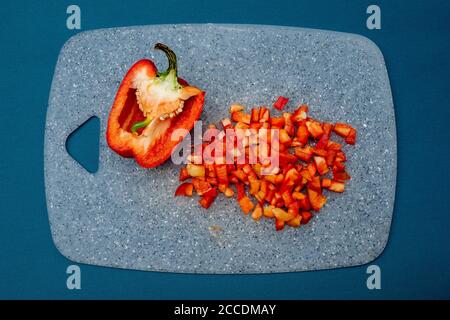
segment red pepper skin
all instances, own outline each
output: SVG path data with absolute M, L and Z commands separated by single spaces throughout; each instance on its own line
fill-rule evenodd
M 170 157 L 173 150 L 182 139 L 181 137 L 178 141 L 171 141 L 171 136 L 175 129 L 186 129 L 188 133 L 193 128 L 195 121 L 200 118 L 203 108 L 205 93 L 203 92 L 186 100 L 183 110 L 180 114 L 173 118 L 165 120 L 169 122 L 168 128 L 159 136 L 150 148 L 146 149 L 141 141 L 145 137 L 140 137 L 133 135 L 130 131 L 131 127 L 135 122 L 145 120 L 138 107 L 134 90 L 132 87 L 133 80 L 139 72 L 145 72 L 151 78 L 157 76 L 157 69 L 153 62 L 147 59 L 143 59 L 135 63 L 129 70 L 125 76 L 119 88 L 110 112 L 107 126 L 106 135 L 107 142 L 111 149 L 123 157 L 134 158 L 139 165 L 145 168 L 150 168 L 155 167 L 163 163 Z M 187 82 L 178 77 L 178 82 L 183 86 L 188 86 Z

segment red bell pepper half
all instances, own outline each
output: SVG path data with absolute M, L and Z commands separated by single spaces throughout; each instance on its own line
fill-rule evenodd
M 147 168 L 156 167 L 170 157 L 173 150 L 183 137 L 180 137 L 178 141 L 172 141 L 171 136 L 176 129 L 185 129 L 187 133 L 193 128 L 195 121 L 199 119 L 203 108 L 205 93 L 196 87 L 189 86 L 187 82 L 177 76 L 177 61 L 174 52 L 164 44 L 156 43 L 155 49 L 162 50 L 168 58 L 169 66 L 167 70 L 159 73 L 153 62 L 147 59 L 140 60 L 131 67 L 122 81 L 117 93 L 109 115 L 106 133 L 106 137 L 108 144 L 115 152 L 124 157 L 133 157 L 140 166 Z

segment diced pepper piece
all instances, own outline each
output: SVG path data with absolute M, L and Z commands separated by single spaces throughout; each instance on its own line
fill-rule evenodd
M 239 104 L 233 104 L 232 106 L 231 104 L 230 110 L 230 114 L 232 114 L 236 112 L 239 112 L 244 110 L 244 106 L 243 106 Z
M 305 145 L 308 141 L 309 136 L 309 132 L 306 125 L 306 121 L 301 121 L 299 124 L 297 131 L 296 136 L 297 137 L 299 142 L 303 145 Z
M 260 107 L 259 121 L 263 123 L 269 122 L 270 118 L 270 110 L 265 107 Z
M 268 202 L 269 203 L 271 202 L 275 194 L 275 190 L 269 190 L 266 194 L 264 198 L 264 200 Z
M 340 172 L 345 171 L 345 163 L 344 165 L 341 161 L 337 161 L 337 159 L 334 163 L 333 167 L 333 171 L 336 172 Z
M 331 185 L 329 186 L 329 190 L 340 193 L 344 192 L 345 186 L 344 182 L 334 181 L 335 180 L 331 181 Z
M 306 198 L 306 197 L 303 193 L 299 192 L 293 192 L 292 197 L 297 200 L 302 200 Z
M 280 231 L 284 229 L 285 223 L 286 222 L 276 219 L 275 220 L 275 225 L 276 231 Z
M 302 105 L 294 112 L 292 120 L 295 122 L 299 122 L 306 119 L 307 118 L 308 106 L 306 105 Z
M 272 183 L 272 184 L 276 184 L 276 180 L 277 176 L 274 174 L 270 174 L 272 175 L 265 175 L 264 178 L 267 182 L 268 181 Z
M 281 184 L 284 180 L 284 175 L 280 173 L 281 174 L 277 174 L 275 180 L 275 184 Z
M 229 182 L 235 184 L 239 182 L 239 180 L 234 176 L 229 176 Z
M 260 109 L 258 108 L 253 108 L 251 111 L 251 123 L 254 123 L 259 122 Z
M 210 197 L 214 198 L 217 197 L 218 193 L 216 188 L 211 188 L 211 189 L 203 194 L 204 197 Z
M 217 178 L 220 184 L 221 183 L 227 185 L 229 181 L 228 180 L 227 165 L 223 164 L 217 164 L 213 167 L 215 167 L 215 171 Z
M 317 191 L 315 192 L 321 193 L 321 184 L 320 177 L 318 176 L 313 176 L 312 179 L 312 181 L 308 183 L 308 189 L 311 189 Z
M 328 150 L 327 153 L 326 158 L 326 162 L 327 166 L 332 166 L 335 161 L 336 157 L 336 151 L 332 150 Z
M 356 130 L 352 128 L 349 133 L 347 137 L 345 138 L 345 142 L 348 144 L 354 145 L 356 142 Z
M 205 177 L 205 167 L 202 165 L 191 164 L 187 164 L 187 170 L 188 174 L 192 177 Z
M 254 195 L 256 199 L 257 199 L 259 203 L 263 203 L 265 200 L 266 192 L 262 191 L 257 192 L 255 195 Z
M 294 155 L 288 152 L 280 152 L 279 154 L 278 152 L 279 160 L 279 165 L 283 167 L 289 164 L 292 164 L 296 162 L 297 161 L 297 157 Z
M 289 99 L 282 96 L 279 96 L 276 102 L 273 104 L 274 108 L 279 109 L 277 110 L 282 110 L 285 106 L 288 103 Z
M 300 176 L 299 172 L 294 168 L 291 168 L 286 172 L 284 180 L 287 181 L 287 180 L 292 182 L 295 183 L 299 180 Z
M 231 114 L 231 119 L 236 122 L 242 122 L 248 124 L 250 124 L 251 117 L 250 115 L 245 113 L 241 111 L 237 112 L 235 112 Z
M 261 182 L 261 181 L 254 177 L 250 176 L 248 178 L 250 185 L 249 193 L 252 195 L 256 195 L 256 193 L 260 190 Z
M 329 139 L 329 135 L 325 134 L 323 134 L 317 143 L 315 148 L 318 149 L 323 149 L 323 150 L 327 148 Z
M 232 129 L 233 127 L 231 122 L 229 118 L 226 118 L 221 121 L 223 129 Z
M 304 145 L 299 141 L 297 137 L 294 137 L 290 145 L 292 147 L 300 147 Z
M 183 183 L 176 189 L 175 194 L 175 196 L 187 196 L 191 197 L 193 193 L 193 184 L 191 183 Z
M 262 167 L 260 163 L 257 163 L 252 166 L 253 171 L 256 173 L 259 178 L 261 178 L 262 174 L 261 175 L 262 169 Z
M 257 176 L 253 169 L 249 164 L 245 164 L 242 168 L 242 169 L 247 176 L 250 177 L 257 178 Z
M 306 147 L 296 147 L 294 150 L 296 156 L 301 160 L 305 162 L 309 162 L 311 159 L 313 155 L 313 151 L 312 147 L 308 146 L 304 146 Z
M 314 162 L 309 163 L 306 167 L 306 168 L 309 172 L 312 178 L 316 173 L 317 171 L 317 169 Z
M 258 203 L 252 213 L 252 217 L 254 220 L 258 220 L 262 217 L 263 213 L 263 210 L 260 204 Z
M 236 182 L 237 196 L 238 201 L 242 199 L 245 195 L 245 189 L 243 184 L 239 182 Z
M 331 182 L 332 180 L 328 178 L 324 178 L 323 180 L 322 178 L 321 184 L 322 188 L 329 188 L 331 186 Z
M 216 197 L 206 196 L 202 196 L 200 200 L 199 201 L 200 204 L 203 208 L 208 209 L 214 201 Z
M 317 147 L 315 148 L 313 148 L 313 154 L 323 157 L 326 157 L 328 154 L 327 150 L 322 149 L 318 149 Z
M 192 181 L 194 188 L 196 191 L 198 195 L 202 195 L 206 193 L 211 190 L 212 187 L 211 187 L 210 183 L 206 181 L 199 178 L 193 178 Z
M 215 178 L 216 176 L 215 169 L 213 164 L 205 164 L 206 174 L 207 176 L 211 178 Z
M 288 133 L 285 129 L 281 129 L 279 132 L 279 140 L 281 144 L 289 144 L 293 141 L 292 140 Z
M 302 221 L 301 219 L 302 224 L 307 224 L 310 220 L 312 217 L 312 213 L 308 211 L 302 211 L 301 213 Z
M 224 195 L 227 197 L 232 197 L 234 194 L 233 188 L 232 190 L 230 187 L 226 187 L 225 192 L 224 190 Z
M 341 151 L 337 151 L 336 155 L 336 159 L 335 159 L 336 161 L 345 162 L 347 159 L 345 153 Z
M 248 182 L 248 178 L 244 171 L 240 169 L 239 169 L 232 172 L 230 173 L 233 175 L 241 181 L 241 182 L 246 183 Z
M 180 170 L 179 181 L 184 181 L 191 177 L 190 176 L 186 167 L 184 167 Z
M 346 137 L 347 137 L 352 129 L 352 127 L 346 124 L 342 123 L 336 123 L 333 128 L 333 131 L 338 135 L 345 138 Z
M 276 219 L 282 221 L 288 221 L 294 218 L 295 216 L 295 214 L 291 212 L 291 213 L 280 208 L 274 208 L 272 211 Z
M 282 194 L 282 197 L 285 205 L 288 206 L 294 202 L 295 201 L 290 191 L 289 190 L 285 190 Z
M 308 182 L 312 181 L 312 176 L 309 170 L 307 169 L 303 169 L 300 173 L 301 176 Z
M 308 131 L 314 139 L 318 139 L 322 136 L 324 132 L 322 127 L 320 123 L 317 121 L 310 119 L 306 121 L 306 126 L 308 130 Z
M 342 145 L 334 141 L 329 140 L 328 142 L 327 149 L 328 150 L 340 151 L 342 147 Z
M 264 206 L 263 211 L 263 215 L 268 218 L 273 218 L 274 216 L 273 211 L 274 207 L 271 205 L 267 205 L 269 206 Z
M 247 196 L 243 196 L 239 201 L 239 204 L 242 210 L 245 214 L 247 214 L 254 208 L 254 204 L 252 202 Z
M 287 223 L 289 226 L 297 228 L 298 227 L 301 225 L 302 216 L 300 215 L 295 216 L 292 220 L 287 221 Z
M 225 184 L 219 183 L 218 186 L 219 191 L 223 193 L 225 193 L 226 189 L 228 188 L 227 185 L 228 184 Z
M 325 174 L 329 171 L 326 161 L 323 157 L 317 156 L 315 156 L 314 159 L 315 164 L 318 172 L 320 175 L 324 175 Z
M 206 178 L 206 181 L 208 182 L 212 185 L 216 186 L 218 185 L 218 181 L 217 178 L 213 177 L 210 177 Z
M 333 128 L 333 125 L 330 123 L 323 123 L 322 128 L 323 126 L 324 134 L 327 135 L 329 137 Z
M 284 112 L 283 115 L 283 116 L 285 123 L 284 128 L 290 136 L 293 136 L 295 133 L 295 128 L 294 123 L 292 119 L 292 114 L 288 112 Z
M 307 191 L 310 204 L 313 210 L 318 211 L 321 209 L 326 202 L 326 197 L 311 188 L 308 188 Z
M 310 210 L 311 208 L 310 201 L 309 203 L 309 198 L 307 197 L 303 198 L 305 199 L 299 200 L 299 207 L 304 210 Z
M 298 215 L 300 207 L 298 201 L 293 201 L 293 202 L 289 204 L 288 209 L 288 213 L 294 216 Z
M 333 175 L 333 179 L 336 181 L 342 181 L 340 182 L 346 181 L 351 179 L 350 175 L 345 171 L 341 171 L 343 172 L 334 172 Z
M 285 124 L 285 121 L 283 117 L 273 117 L 270 119 L 270 123 L 272 128 L 276 127 L 279 128 L 283 128 Z
M 235 130 L 236 129 L 244 130 L 249 129 L 249 125 L 243 122 L 237 122 L 235 126 Z
M 258 129 L 262 128 L 263 124 L 259 122 L 257 123 L 251 123 L 250 125 L 250 129 L 260 130 Z

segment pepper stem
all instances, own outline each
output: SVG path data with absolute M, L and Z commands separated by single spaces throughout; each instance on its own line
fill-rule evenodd
M 177 59 L 175 53 L 167 46 L 161 43 L 156 43 L 154 49 L 163 51 L 166 55 L 168 59 L 169 65 L 166 71 L 158 73 L 158 76 L 166 76 L 172 71 L 174 71 L 175 79 L 177 78 Z
M 166 79 L 173 82 L 175 87 L 179 86 L 177 78 L 177 59 L 175 54 L 167 45 L 160 43 L 155 43 L 154 49 L 163 51 L 167 57 L 169 65 L 166 71 L 162 72 L 158 72 L 158 77 L 162 78 L 162 80 Z M 136 134 L 138 129 L 145 128 L 150 124 L 153 119 L 151 117 L 147 117 L 145 120 L 138 122 L 134 123 L 130 130 L 134 134 Z
M 141 128 L 143 128 L 149 125 L 152 120 L 152 118 L 151 117 L 147 117 L 145 120 L 138 122 L 137 122 L 131 127 L 131 131 L 133 134 L 137 133 L 137 130 Z

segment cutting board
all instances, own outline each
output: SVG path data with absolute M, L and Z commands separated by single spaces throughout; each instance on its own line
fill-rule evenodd
M 69 39 L 60 52 L 51 88 L 45 130 L 45 184 L 49 219 L 54 243 L 63 256 L 78 263 L 141 270 L 192 273 L 268 273 L 326 269 L 359 265 L 372 261 L 382 252 L 388 240 L 395 196 L 396 170 L 396 139 L 395 118 L 389 80 L 382 53 L 373 42 L 359 35 L 317 30 L 275 26 L 198 24 L 194 25 L 161 25 L 95 30 L 82 32 Z M 348 122 L 358 130 L 357 146 L 344 146 L 349 160 L 347 166 L 352 178 L 343 194 L 329 193 L 328 202 L 308 225 L 275 232 L 273 221 L 266 219 L 256 222 L 242 213 L 235 200 L 220 196 L 209 210 L 202 209 L 195 198 L 174 197 L 180 167 L 169 162 L 154 169 L 142 169 L 131 159 L 124 159 L 110 150 L 105 141 L 105 131 L 108 114 L 120 82 L 129 67 L 138 59 L 149 58 L 162 70 L 167 66 L 165 55 L 151 49 L 156 42 L 165 43 L 177 53 L 179 64 L 179 75 L 207 92 L 202 120 L 206 123 L 217 122 L 227 115 L 230 104 L 235 102 L 245 105 L 248 109 L 262 105 L 270 106 L 280 94 L 290 98 L 287 110 L 293 110 L 299 103 L 308 103 L 312 117 L 331 122 Z M 92 115 L 100 119 L 98 172 L 90 173 L 69 155 L 66 149 L 66 138 Z

